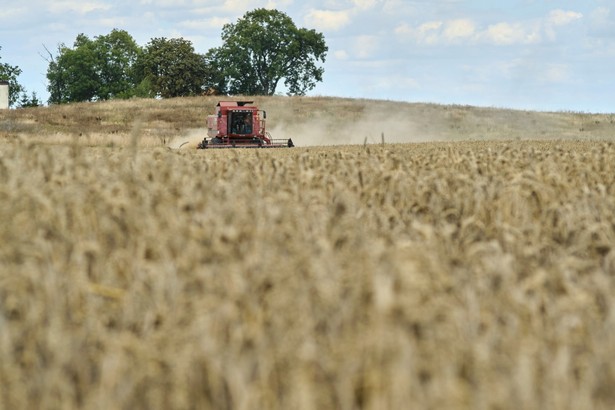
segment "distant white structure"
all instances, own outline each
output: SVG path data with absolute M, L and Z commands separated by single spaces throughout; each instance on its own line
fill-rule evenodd
M 9 82 L 7 81 L 0 80 L 0 109 L 8 109 L 9 107 Z

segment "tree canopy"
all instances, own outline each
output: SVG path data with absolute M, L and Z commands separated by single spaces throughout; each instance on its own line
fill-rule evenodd
M 78 35 L 72 48 L 62 45 L 58 46 L 58 56 L 50 58 L 47 74 L 50 103 L 62 103 L 66 102 L 104 100 L 131 96 L 135 86 L 132 76 L 131 68 L 141 50 L 134 40 L 125 30 L 114 30 L 110 34 L 97 36 L 93 41 L 83 34 Z
M 136 96 L 165 98 L 198 95 L 213 89 L 223 94 L 264 95 L 273 95 L 282 81 L 289 95 L 302 95 L 314 88 L 317 82 L 322 81 L 324 70 L 318 63 L 324 63 L 328 49 L 322 34 L 315 31 L 296 27 L 292 19 L 282 12 L 260 8 L 247 13 L 234 24 L 226 24 L 222 30 L 223 46 L 211 49 L 205 54 L 197 54 L 191 42 L 182 38 L 154 38 L 144 47 L 140 47 L 126 31 L 114 29 L 108 34 L 90 38 L 83 34 L 77 36 L 71 48 L 60 43 L 55 56 L 49 51 L 47 77 L 50 96 L 49 103 L 59 103 L 103 100 Z M 24 89 L 16 89 L 14 99 L 20 93 Z
M 135 64 L 135 70 L 136 76 L 141 82 L 145 82 L 150 88 L 154 95 L 160 96 L 165 98 L 172 97 L 197 95 L 203 92 L 205 79 L 209 70 L 204 56 L 196 53 L 191 42 L 181 38 L 168 39 L 164 38 L 153 38 L 145 47 Z
M 325 69 L 316 65 L 318 61 L 325 62 L 327 47 L 323 35 L 315 31 L 296 27 L 292 19 L 283 12 L 261 8 L 247 13 L 234 24 L 226 24 L 222 30 L 223 46 L 209 51 L 208 56 L 220 69 L 230 93 L 245 94 L 273 95 L 282 79 L 290 95 L 302 95 L 313 88 L 322 78 Z

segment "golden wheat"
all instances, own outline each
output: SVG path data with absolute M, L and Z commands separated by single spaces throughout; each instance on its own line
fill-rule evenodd
M 0 149 L 0 408 L 240 408 L 497 408 L 552 409 L 613 408 L 615 377 L 615 144 L 603 142 L 505 142 L 424 143 L 420 144 L 253 151 L 172 151 L 162 148 L 114 148 L 10 143 Z
M 505 141 L 306 148 L 288 150 L 172 151 L 162 148 L 85 147 L 77 143 L 50 145 L 14 142 L 0 148 L 0 408 L 188 409 L 389 408 L 611 409 L 615 402 L 615 145 L 607 142 L 559 141 Z

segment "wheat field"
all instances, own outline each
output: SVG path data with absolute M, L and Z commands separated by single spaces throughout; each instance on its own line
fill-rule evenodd
M 454 141 L 316 146 L 279 150 L 169 150 L 165 142 L 139 143 L 148 123 L 134 127 L 125 144 L 83 143 L 76 136 L 40 143 L 41 136 L 5 135 L 0 156 L 0 409 L 612 409 L 615 401 L 615 144 L 607 140 L 574 139 Z

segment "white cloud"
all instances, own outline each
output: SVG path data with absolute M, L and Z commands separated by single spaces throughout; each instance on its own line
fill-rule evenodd
M 406 23 L 403 23 L 399 25 L 394 29 L 395 34 L 399 37 L 406 37 L 412 35 L 414 32 L 414 30 L 411 26 Z
M 535 21 L 525 22 L 499 22 L 480 28 L 473 20 L 465 18 L 445 21 L 429 21 L 414 27 L 404 23 L 395 28 L 395 34 L 403 40 L 414 39 L 418 44 L 431 45 L 491 44 L 505 46 L 521 44 L 531 44 L 538 43 L 542 37 L 542 30 L 540 22 Z
M 442 26 L 444 22 L 438 21 L 434 21 L 430 22 L 427 22 L 419 26 L 418 31 L 420 33 L 426 33 L 431 32 L 435 30 L 439 30 Z
M 336 50 L 333 54 L 334 58 L 335 58 L 338 60 L 344 61 L 348 60 L 349 56 L 348 52 L 344 50 Z
M 563 26 L 568 24 L 583 17 L 583 14 L 578 12 L 559 10 L 552 10 L 549 14 L 547 18 L 547 24 L 555 26 Z
M 242 15 L 256 7 L 260 5 L 253 3 L 260 3 L 253 0 L 224 0 L 222 6 L 222 10 L 227 13 Z M 205 2 L 206 5 L 212 2 Z
M 97 11 L 105 11 L 110 9 L 113 7 L 111 5 L 98 2 L 85 2 L 77 0 L 65 0 L 61 1 L 56 1 L 49 3 L 47 7 L 52 13 L 56 13 L 60 14 L 64 13 L 73 12 L 80 14 L 86 14 L 91 13 Z
M 484 33 L 485 37 L 488 41 L 497 45 L 510 45 L 523 42 L 526 37 L 523 27 L 520 23 L 509 23 L 504 22 L 490 25 Z
M 204 19 L 186 20 L 179 23 L 180 27 L 192 30 L 208 30 L 213 28 L 218 29 L 222 28 L 223 25 L 231 22 L 228 18 L 215 17 L 211 17 L 213 18 Z
M 440 38 L 441 29 L 444 23 L 440 21 L 431 21 L 422 24 L 415 28 L 405 23 L 402 24 L 395 29 L 395 33 L 403 39 L 408 39 L 406 38 L 414 39 L 417 43 L 430 45 L 438 43 Z
M 383 1 L 381 0 L 352 0 L 352 2 L 355 6 L 357 8 L 360 10 L 367 10 L 374 7 L 377 3 L 381 3 Z
M 324 3 L 324 8 L 317 9 L 313 8 L 308 11 L 304 18 L 305 24 L 319 30 L 339 31 L 350 24 L 354 18 L 372 9 L 378 4 L 382 4 L 385 0 L 329 0 Z
M 178 6 L 183 5 L 185 4 L 184 0 L 140 0 L 140 4 L 142 5 L 146 5 L 152 7 L 158 7 L 163 6 L 161 7 Z
M 440 34 L 440 30 L 443 25 L 443 22 L 437 21 L 432 21 L 420 25 L 416 31 L 416 37 L 419 43 L 430 44 L 436 44 L 439 40 Z
M 293 1 L 294 0 L 269 0 L 265 6 L 266 9 L 283 9 L 292 5 Z
M 376 77 L 370 76 L 361 83 L 362 91 L 370 95 L 379 94 L 383 92 L 397 94 L 410 93 L 421 88 L 420 82 L 409 76 L 393 75 L 391 76 L 380 76 Z
M 467 39 L 471 38 L 475 33 L 476 29 L 475 24 L 471 20 L 467 19 L 457 19 L 459 20 L 454 20 L 447 23 L 443 33 L 444 37 L 449 40 L 452 41 Z
M 568 65 L 562 64 L 547 64 L 544 69 L 541 78 L 544 82 L 555 83 L 564 83 L 570 80 L 571 76 L 570 69 Z
M 9 29 L 14 26 L 19 27 L 23 25 L 23 21 L 28 15 L 28 8 L 24 6 L 11 5 L 10 7 L 4 8 L 0 14 L 0 25 L 4 30 Z
M 383 4 L 382 9 L 385 13 L 389 13 L 395 16 L 399 16 L 403 14 L 411 14 L 415 9 L 415 5 L 407 0 L 384 0 Z
M 363 59 L 367 59 L 373 56 L 374 52 L 378 50 L 378 37 L 366 35 L 361 35 L 363 36 L 359 36 L 355 39 L 354 52 L 357 58 Z
M 349 24 L 351 20 L 349 11 L 347 10 L 338 11 L 324 10 L 318 10 L 314 9 L 309 11 L 305 18 L 307 26 L 313 27 L 317 30 L 330 31 L 336 31 L 341 29 Z
M 583 17 L 582 13 L 575 13 L 577 12 L 558 10 L 552 10 L 544 20 L 544 28 L 547 38 L 552 41 L 555 41 L 557 36 L 556 28 L 564 26 L 570 24 L 570 23 Z
M 0 17 L 3 19 L 11 19 L 26 14 L 28 10 L 28 8 L 24 6 L 14 5 L 10 6 L 2 9 L 2 14 L 1 12 Z
M 121 17 L 110 17 L 112 18 L 107 18 L 97 19 L 96 21 L 96 25 L 109 28 L 110 30 L 114 28 L 123 27 L 127 24 L 129 20 L 127 18 Z
M 532 59 L 514 59 L 507 61 L 502 61 L 491 64 L 486 70 L 492 75 L 492 73 L 497 73 L 505 79 L 516 83 L 521 82 L 543 84 L 568 84 L 572 78 L 572 71 L 570 65 L 559 63 L 546 63 Z
M 205 20 L 205 25 L 200 28 L 207 27 L 207 29 L 215 28 L 220 29 L 226 24 L 231 23 L 231 20 L 227 18 L 219 17 L 215 17 L 215 16 Z
M 476 44 L 481 43 L 500 45 L 527 44 L 537 42 L 540 37 L 538 29 L 528 24 L 502 22 L 490 25 L 481 31 L 471 19 L 458 19 L 448 21 L 431 21 L 421 24 L 415 28 L 404 23 L 395 29 L 395 33 L 403 39 L 412 38 L 419 44 L 430 45 L 446 45 L 468 43 Z
M 472 39 L 476 33 L 476 26 L 470 19 L 459 19 L 448 21 L 432 21 L 426 22 L 414 28 L 405 23 L 395 28 L 395 33 L 402 38 L 411 38 L 420 44 L 431 45 L 442 44 L 459 43 L 460 41 Z

